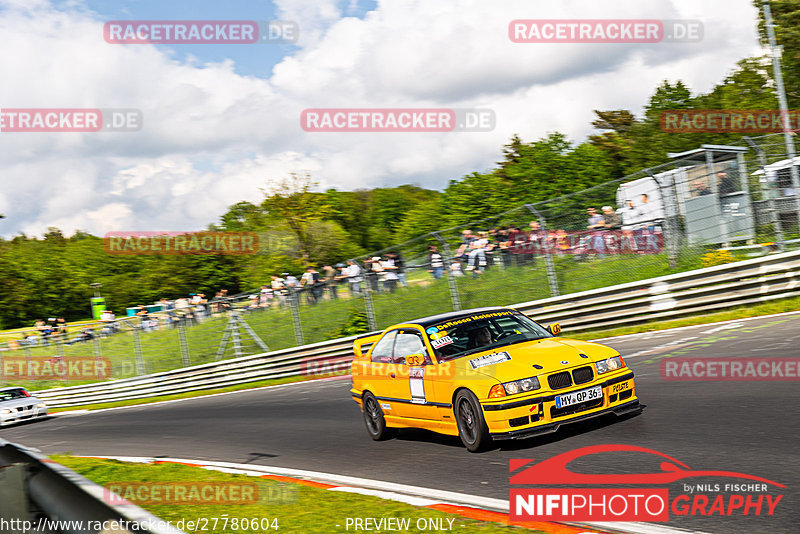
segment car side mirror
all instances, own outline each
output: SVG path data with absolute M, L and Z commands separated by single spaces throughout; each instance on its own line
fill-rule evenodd
M 550 325 L 547 328 L 550 333 L 555 336 L 559 335 L 561 331 L 561 327 L 559 323 L 554 323 Z
M 421 366 L 425 365 L 425 358 L 424 354 L 420 353 L 414 353 L 406 356 L 405 359 L 405 363 L 409 366 Z

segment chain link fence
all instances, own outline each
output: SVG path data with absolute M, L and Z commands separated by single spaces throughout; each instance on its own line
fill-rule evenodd
M 708 145 L 670 157 L 670 162 L 578 192 L 520 207 L 463 226 L 447 228 L 353 260 L 321 275 L 319 283 L 289 288 L 267 284 L 264 288 L 197 307 L 155 313 L 156 319 L 132 317 L 116 321 L 72 326 L 69 331 L 46 339 L 35 334 L 0 345 L 0 381 L 42 388 L 140 375 L 271 350 L 277 350 L 376 330 L 413 318 L 463 309 L 528 301 L 644 279 L 798 247 L 798 217 L 800 200 L 793 184 L 782 134 L 745 139 L 732 146 Z

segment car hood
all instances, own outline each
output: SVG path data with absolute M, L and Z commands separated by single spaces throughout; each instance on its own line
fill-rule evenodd
M 457 360 L 464 373 L 477 373 L 504 382 L 575 368 L 618 355 L 618 351 L 600 344 L 564 338 L 548 338 L 505 346 L 469 355 Z M 506 352 L 510 359 L 496 363 L 487 364 L 491 359 L 481 357 Z M 473 365 L 480 366 L 473 370 Z M 541 366 L 540 370 L 534 365 Z M 502 356 L 497 360 L 503 360 Z
M 10 409 L 15 410 L 16 408 L 21 406 L 24 407 L 34 406 L 42 401 L 34 397 L 25 397 L 27 398 L 13 399 L 0 402 L 0 409 Z

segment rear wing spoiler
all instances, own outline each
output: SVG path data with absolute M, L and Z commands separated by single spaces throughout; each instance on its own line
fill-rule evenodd
M 384 332 L 379 332 L 363 336 L 356 339 L 353 344 L 353 351 L 356 358 L 362 357 L 366 355 L 370 348 L 381 336 Z

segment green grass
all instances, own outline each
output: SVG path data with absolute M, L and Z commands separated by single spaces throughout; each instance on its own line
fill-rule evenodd
M 528 531 L 524 528 L 473 520 L 427 508 L 413 506 L 393 501 L 355 494 L 329 491 L 321 488 L 277 480 L 224 473 L 175 464 L 142 465 L 109 460 L 76 457 L 68 455 L 52 455 L 51 459 L 70 468 L 102 486 L 114 485 L 125 488 L 140 482 L 163 483 L 184 482 L 217 489 L 219 484 L 240 483 L 256 483 L 257 504 L 203 504 L 199 505 L 181 504 L 162 505 L 142 504 L 142 508 L 175 525 L 183 519 L 185 532 L 193 532 L 184 523 L 204 518 L 220 518 L 216 529 L 208 527 L 208 532 L 244 532 L 243 529 L 222 528 L 223 517 L 261 521 L 262 518 L 277 519 L 278 532 L 310 534 L 316 533 L 347 532 L 345 527 L 347 518 L 380 518 L 389 517 L 410 519 L 412 531 L 418 519 L 445 519 L 443 525 L 448 526 L 448 519 L 454 519 L 452 532 L 468 534 L 476 532 L 489 534 Z M 257 528 L 246 530 L 252 533 L 276 531 Z

